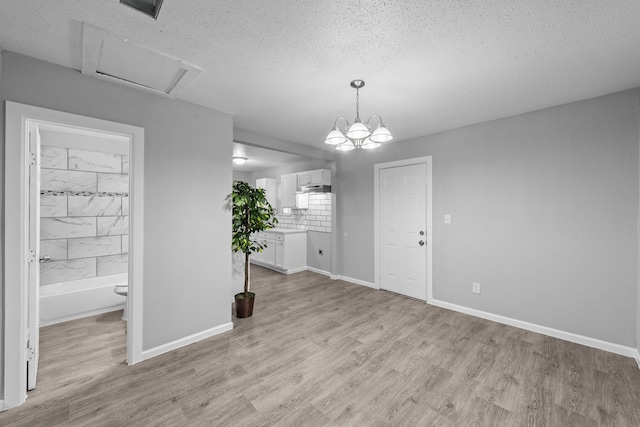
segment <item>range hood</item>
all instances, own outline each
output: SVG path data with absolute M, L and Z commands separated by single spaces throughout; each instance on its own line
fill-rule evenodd
M 331 193 L 331 186 L 329 185 L 325 185 L 317 184 L 315 185 L 304 185 L 299 187 L 299 191 L 303 193 Z

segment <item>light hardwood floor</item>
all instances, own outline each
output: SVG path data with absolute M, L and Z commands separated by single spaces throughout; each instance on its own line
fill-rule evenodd
M 125 327 L 117 312 L 41 328 L 41 365 L 38 387 L 23 406 L 0 414 L 0 426 L 230 426 L 260 425 L 449 426 L 640 426 L 640 370 L 632 359 L 431 306 L 397 295 L 331 279 L 309 272 L 284 276 L 259 267 L 252 267 L 253 288 L 258 294 L 253 318 L 235 319 L 234 330 L 130 367 L 125 365 Z

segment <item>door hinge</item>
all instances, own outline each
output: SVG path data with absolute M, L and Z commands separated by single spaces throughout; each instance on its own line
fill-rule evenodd
M 35 354 L 36 356 L 35 348 L 28 347 L 27 350 L 27 361 L 31 361 L 35 360 Z
M 28 262 L 31 263 L 35 262 L 36 260 L 36 255 L 35 251 L 29 251 L 28 255 L 27 253 L 28 258 Z
M 32 165 L 36 165 L 37 163 L 37 158 L 35 153 L 29 153 L 29 164 Z

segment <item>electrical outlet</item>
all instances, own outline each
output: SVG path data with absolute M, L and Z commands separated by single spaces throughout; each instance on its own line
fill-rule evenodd
M 319 249 L 318 252 L 318 254 L 322 256 L 323 254 L 323 249 Z
M 475 282 L 472 285 L 472 292 L 478 294 L 480 294 L 480 284 Z
M 445 214 L 444 217 L 444 223 L 447 224 L 451 224 L 452 222 L 452 215 L 450 214 Z

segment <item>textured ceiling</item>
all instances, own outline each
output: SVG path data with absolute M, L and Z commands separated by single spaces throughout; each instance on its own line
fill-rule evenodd
M 179 98 L 234 115 L 234 126 L 290 141 L 319 147 L 339 114 L 353 120 L 355 91 L 349 87 L 349 81 L 360 77 L 368 83 L 360 92 L 361 116 L 378 113 L 399 140 L 640 86 L 640 2 L 636 0 L 431 0 L 358 0 L 261 0 L 165 0 L 157 21 L 113 0 L 0 0 L 0 47 L 80 70 L 81 22 L 87 22 L 200 67 L 205 71 Z

